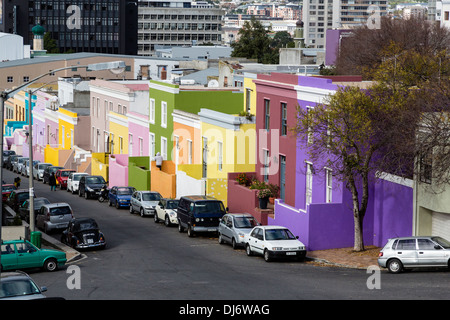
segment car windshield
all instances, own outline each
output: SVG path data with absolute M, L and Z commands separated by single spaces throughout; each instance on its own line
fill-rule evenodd
M 10 186 L 2 186 L 2 192 L 6 192 L 11 191 L 17 189 L 12 185 Z
M 160 194 L 156 193 L 143 193 L 142 196 L 143 201 L 159 201 L 161 198 Z
M 294 240 L 296 239 L 291 232 L 287 229 L 269 229 L 265 230 L 265 239 L 268 240 Z
M 117 194 L 120 195 L 132 195 L 135 190 L 134 188 L 130 187 L 121 187 L 117 189 Z
M 41 293 L 40 292 L 39 288 L 31 281 L 23 279 L 18 280 L 8 281 L 3 280 L 0 282 L 1 286 L 0 287 L 0 298 L 28 295 Z
M 49 170 L 50 174 L 52 172 L 56 172 L 58 170 L 62 168 L 60 167 L 50 167 Z
M 69 176 L 71 172 L 69 171 L 62 171 L 61 174 L 62 177 L 68 177 Z
M 258 225 L 257 220 L 252 217 L 234 217 L 234 223 L 236 228 L 252 228 Z
M 86 178 L 86 182 L 92 184 L 101 184 L 105 183 L 105 179 L 104 181 L 103 177 L 88 177 L 90 178 Z
M 176 209 L 178 206 L 179 200 L 168 200 L 167 203 L 166 208 L 169 209 Z
M 18 160 L 19 163 L 23 163 L 29 159 L 27 158 L 22 158 Z
M 52 165 L 50 164 L 42 164 L 37 167 L 42 170 L 43 169 L 47 168 L 48 167 Z
M 73 231 L 77 232 L 82 231 L 97 229 L 98 229 L 98 227 L 97 223 L 93 220 L 87 220 L 75 224 L 73 227 Z
M 29 199 L 29 193 L 27 192 L 22 192 L 24 193 L 20 193 L 19 192 L 18 197 L 19 204 L 26 200 L 27 199 Z
M 73 175 L 73 181 L 79 181 L 81 179 L 82 175 Z
M 222 202 L 220 201 L 199 201 L 195 203 L 194 212 L 198 214 L 204 214 L 221 213 L 225 213 L 225 209 Z
M 63 206 L 65 207 L 61 207 L 51 208 L 50 211 L 50 215 L 53 216 L 57 216 L 62 215 L 71 214 L 71 209 L 67 206 Z
M 450 249 L 450 242 L 445 239 L 441 237 L 433 237 L 432 240 L 436 242 L 444 248 L 446 249 Z
M 48 204 L 50 204 L 50 201 L 47 199 L 36 199 L 35 198 L 34 203 L 35 208 L 39 208 L 43 205 Z

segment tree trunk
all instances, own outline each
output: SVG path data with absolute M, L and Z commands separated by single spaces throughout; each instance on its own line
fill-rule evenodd
M 353 209 L 354 223 L 354 251 L 364 251 L 363 226 L 363 221 L 367 207 L 369 195 L 368 188 L 368 182 L 367 175 L 363 175 L 363 188 L 362 193 L 361 206 L 360 204 L 358 194 L 358 190 L 355 183 L 354 177 L 352 176 L 349 177 L 349 182 L 348 186 L 352 194 Z

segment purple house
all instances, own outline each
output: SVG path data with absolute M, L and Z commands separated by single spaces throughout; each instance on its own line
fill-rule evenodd
M 343 183 L 333 178 L 333 173 L 325 168 L 318 169 L 309 159 L 306 151 L 291 129 L 296 124 L 297 114 L 297 106 L 304 108 L 312 108 L 318 103 L 323 102 L 328 95 L 333 94 L 338 87 L 331 79 L 272 73 L 271 75 L 258 75 L 257 79 L 253 80 L 256 86 L 256 119 L 257 141 L 256 171 L 254 175 L 260 180 L 279 185 L 280 189 L 279 199 L 275 200 L 274 215 L 261 222 L 271 225 L 282 225 L 291 229 L 310 250 L 317 250 L 346 247 L 352 247 L 354 242 L 354 227 L 351 195 Z M 390 237 L 412 235 L 413 201 L 413 190 L 411 181 L 402 181 L 384 174 L 383 179 L 374 179 L 371 185 L 370 202 L 364 221 L 364 239 L 365 245 L 383 246 Z M 228 187 L 228 205 L 231 211 L 242 212 L 246 209 L 238 206 L 248 201 L 249 194 L 244 191 L 244 187 L 231 182 Z M 339 83 L 359 81 L 353 77 L 339 78 Z

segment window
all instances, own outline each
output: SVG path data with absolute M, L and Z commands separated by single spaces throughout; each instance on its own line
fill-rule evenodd
M 123 137 L 119 137 L 119 153 L 122 154 L 123 154 L 123 148 L 124 144 L 123 141 Z
M 264 106 L 265 122 L 264 127 L 266 130 L 270 130 L 270 100 L 265 99 L 264 102 Z
M 281 105 L 281 134 L 282 136 L 286 136 L 287 134 L 287 104 L 282 102 Z
M 251 105 L 251 95 L 252 89 L 246 88 L 246 109 L 247 113 L 250 113 Z
M 429 184 L 431 184 L 432 174 L 432 161 L 431 157 L 428 153 L 427 155 L 422 155 L 420 159 L 420 181 Z
M 419 250 L 434 250 L 435 248 L 435 242 L 434 244 L 431 240 L 425 239 L 416 239 L 418 240 L 418 244 Z
M 313 138 L 312 121 L 312 110 L 315 108 L 307 106 L 307 115 L 308 127 L 308 131 L 307 142 L 310 144 L 314 143 L 313 142 Z
M 7 81 L 8 83 L 12 83 L 13 81 L 13 76 L 7 76 Z
M 221 171 L 222 171 L 223 165 L 223 146 L 222 142 L 218 142 L 218 170 Z
M 29 82 L 29 76 L 24 76 L 23 78 L 23 82 Z
M 187 140 L 188 146 L 188 164 L 192 164 L 193 162 L 193 156 L 192 151 L 193 153 L 192 144 L 192 140 Z
M 396 250 L 415 250 L 416 248 L 416 240 L 414 239 L 406 239 L 404 240 L 399 240 Z
M 164 101 L 162 101 L 161 104 L 161 126 L 165 128 L 167 127 L 167 103 Z
M 150 103 L 149 118 L 150 123 L 153 124 L 155 123 L 155 101 L 154 99 L 150 99 Z
M 325 170 L 326 178 L 326 201 L 327 203 L 332 201 L 332 170 L 328 169 Z
M 268 183 L 269 177 L 269 165 L 270 157 L 269 150 L 263 150 L 264 154 L 263 163 L 263 176 L 264 182 Z
M 161 155 L 163 158 L 163 160 L 167 160 L 167 139 L 165 137 L 161 137 Z

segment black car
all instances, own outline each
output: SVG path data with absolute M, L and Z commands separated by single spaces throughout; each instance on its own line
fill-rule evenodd
M 177 209 L 177 216 L 179 232 L 183 232 L 186 227 L 188 236 L 191 237 L 197 232 L 217 232 L 219 227 L 220 218 L 227 213 L 222 201 L 209 196 L 197 195 L 193 196 L 184 196 L 180 198 Z
M 17 213 L 19 212 L 19 208 L 25 201 L 29 199 L 29 190 L 27 189 L 19 189 L 17 190 L 13 190 L 9 196 L 6 202 L 7 205 L 13 210 Z M 36 197 L 35 194 L 34 197 Z
M 103 234 L 99 229 L 98 225 L 94 219 L 90 218 L 73 218 L 69 223 L 67 229 L 62 232 L 61 242 L 66 244 L 76 249 L 80 249 L 97 248 L 104 249 L 106 245 L 105 238 Z
M 64 169 L 64 167 L 58 166 L 50 166 L 44 169 L 43 178 L 43 182 L 44 184 L 49 183 L 49 179 L 51 175 L 51 173 L 55 173 L 56 175 L 56 171 L 60 169 Z
M 20 155 L 11 155 L 6 159 L 4 159 L 4 164 L 5 168 L 12 171 L 13 169 L 13 163 L 16 162 L 19 157 L 23 157 Z
M 107 184 L 105 180 L 102 176 L 98 175 L 91 175 L 87 176 L 82 176 L 79 182 L 79 188 L 78 192 L 80 197 L 84 196 L 86 200 L 87 199 L 92 198 L 97 198 L 100 194 L 102 189 L 107 187 Z
M 3 153 L 3 167 L 6 167 L 6 165 L 9 160 L 10 156 L 16 155 L 16 152 L 12 150 L 4 150 Z
M 19 211 L 18 213 L 21 218 L 29 223 L 30 214 L 29 209 L 30 204 L 30 200 L 29 198 L 23 202 L 19 207 Z M 35 215 L 36 218 L 38 213 L 38 212 L 42 205 L 51 203 L 47 198 L 41 197 L 37 197 L 39 198 L 34 198 L 33 204 Z

